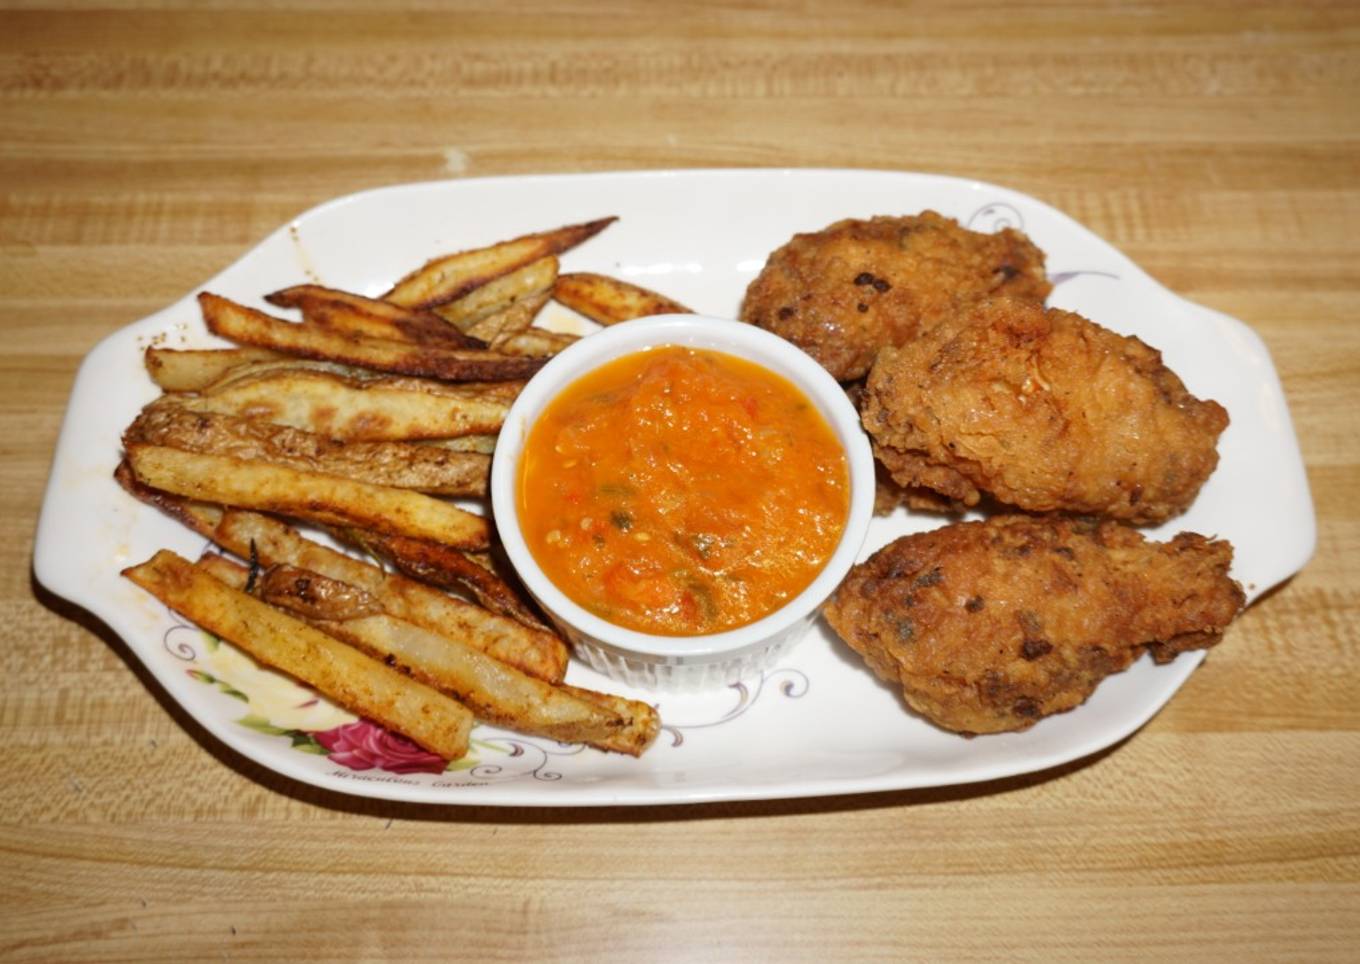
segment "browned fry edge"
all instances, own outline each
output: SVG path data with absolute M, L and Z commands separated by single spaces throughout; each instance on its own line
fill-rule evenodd
M 542 359 L 507 356 L 484 350 L 420 347 L 399 341 L 342 336 L 321 328 L 299 325 L 244 306 L 210 292 L 201 292 L 197 297 L 209 332 L 240 342 L 268 348 L 301 357 L 334 362 L 397 374 L 439 378 L 451 381 L 501 380 L 525 378 L 537 371 L 544 363 Z
M 423 275 L 437 268 L 439 264 L 467 255 L 523 241 L 542 239 L 542 244 L 528 249 L 523 256 L 503 263 L 496 270 L 468 278 L 458 286 L 441 292 L 433 298 L 421 298 L 407 307 L 429 308 L 456 300 L 478 287 L 534 261 L 550 255 L 558 255 L 584 242 L 619 219 L 615 215 L 591 221 L 527 235 L 479 248 L 468 249 L 432 259 L 401 278 L 383 296 L 384 300 L 400 299 L 401 290 Z

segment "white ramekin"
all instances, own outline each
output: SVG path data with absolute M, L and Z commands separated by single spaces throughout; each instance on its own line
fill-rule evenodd
M 501 430 L 493 462 L 490 485 L 494 518 L 507 555 L 527 588 L 571 642 L 577 656 L 599 672 L 644 689 L 689 690 L 726 685 L 771 665 L 799 640 L 815 618 L 819 608 L 849 571 L 864 541 L 872 513 L 875 483 L 872 455 L 856 411 L 837 382 L 805 352 L 778 336 L 746 323 L 678 313 L 637 320 L 610 327 L 580 340 L 557 355 L 531 379 L 514 403 Z M 666 345 L 710 349 L 747 359 L 787 378 L 815 404 L 845 448 L 850 482 L 849 516 L 841 539 L 825 568 L 800 595 L 775 612 L 751 624 L 717 634 L 679 637 L 652 635 L 614 625 L 585 610 L 556 587 L 536 563 L 521 533 L 517 512 L 517 476 L 524 440 L 541 411 L 562 389 L 605 362 L 639 350 Z

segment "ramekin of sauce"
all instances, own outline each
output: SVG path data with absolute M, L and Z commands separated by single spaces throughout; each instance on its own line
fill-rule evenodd
M 724 685 L 771 665 L 801 637 L 862 548 L 872 510 L 874 474 L 871 452 L 852 405 L 834 379 L 797 347 L 752 325 L 691 315 L 672 315 L 628 322 L 591 335 L 565 350 L 534 376 L 515 402 L 501 432 L 491 472 L 492 512 L 508 556 L 529 590 L 572 642 L 577 655 L 600 672 L 645 689 L 691 689 Z

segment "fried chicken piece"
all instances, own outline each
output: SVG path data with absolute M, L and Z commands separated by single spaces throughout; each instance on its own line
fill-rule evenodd
M 965 505 L 975 505 L 983 491 L 1010 505 L 1033 512 L 1061 511 L 1105 516 L 1139 524 L 1159 523 L 1187 509 L 1219 461 L 1215 443 L 1230 419 L 1221 405 L 1193 397 L 1156 351 L 1135 338 L 1120 336 L 1076 314 L 1010 298 L 977 302 L 948 322 L 902 347 L 883 350 L 868 377 L 861 414 L 877 455 L 900 486 L 923 486 Z
M 882 679 L 902 686 L 907 705 L 940 727 L 968 734 L 1024 730 L 1041 718 L 1084 703 L 1104 677 L 1127 668 L 1146 648 L 1160 664 L 1187 650 L 1212 647 L 1245 601 L 1241 587 L 1228 576 L 1233 547 L 1186 532 L 1167 543 L 1147 542 L 1137 531 L 1117 523 L 1014 515 L 962 523 L 898 539 L 855 567 L 824 609 L 830 625 Z
M 888 515 L 903 506 L 914 511 L 957 515 L 965 509 L 962 505 L 952 501 L 929 489 L 921 487 L 905 487 L 896 482 L 882 461 L 875 459 L 875 488 L 874 515 Z M 862 404 L 864 387 L 863 380 L 858 380 L 843 386 L 848 398 L 858 412 Z
M 994 294 L 1043 300 L 1051 289 L 1044 270 L 1044 255 L 1024 234 L 1009 228 L 994 234 L 978 234 L 930 210 L 916 216 L 840 220 L 819 232 L 799 234 L 773 253 L 746 293 L 741 318 L 782 336 L 804 349 L 840 381 L 863 377 L 881 347 L 903 344 L 953 314 L 958 304 Z

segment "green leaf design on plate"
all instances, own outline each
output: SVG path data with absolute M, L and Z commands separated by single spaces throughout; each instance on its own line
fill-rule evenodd
M 286 732 L 290 739 L 294 748 L 304 752 L 309 752 L 327 756 L 330 752 L 318 742 L 311 732 L 293 729 Z
M 275 726 L 263 717 L 251 713 L 238 719 L 237 723 L 247 728 L 266 735 L 279 736 L 285 736 L 298 731 L 290 730 Z
M 215 677 L 210 674 L 198 669 L 190 669 L 186 671 L 190 677 L 205 684 L 214 685 L 222 692 L 227 695 L 238 699 L 244 702 L 249 702 L 249 697 L 228 683 Z
M 303 730 L 282 728 L 273 724 L 263 717 L 255 714 L 249 714 L 235 721 L 239 724 L 256 732 L 271 736 L 283 736 L 289 738 L 293 748 L 301 752 L 324 756 L 329 755 L 329 751 L 317 741 L 312 733 Z

